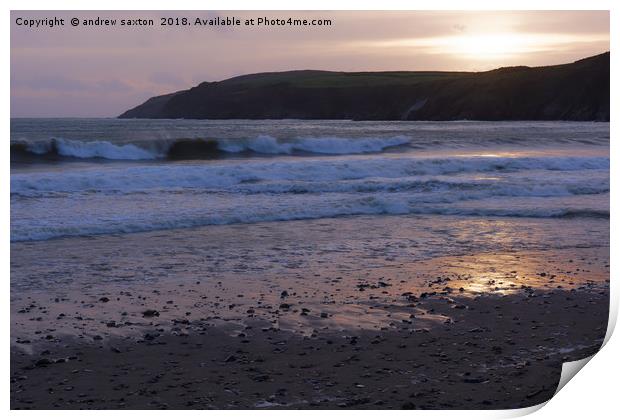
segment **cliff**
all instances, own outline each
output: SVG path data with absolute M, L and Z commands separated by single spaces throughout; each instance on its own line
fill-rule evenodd
M 204 82 L 190 89 L 152 98 L 140 105 L 123 113 L 119 118 L 250 119 L 337 119 L 370 120 L 587 120 L 609 121 L 610 116 L 610 56 L 608 52 L 568 64 L 540 67 L 511 67 L 482 72 L 337 72 L 306 70 L 245 75 L 218 82 Z

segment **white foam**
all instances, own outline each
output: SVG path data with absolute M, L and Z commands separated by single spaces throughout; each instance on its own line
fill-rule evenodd
M 227 153 L 235 153 L 250 152 L 271 155 L 287 155 L 297 152 L 304 152 L 318 154 L 336 155 L 357 154 L 379 152 L 391 147 L 409 144 L 410 138 L 403 136 L 384 138 L 356 138 L 318 137 L 296 138 L 289 140 L 280 140 L 274 137 L 266 135 L 260 135 L 253 138 L 245 139 L 226 139 L 216 140 L 218 150 Z M 42 155 L 56 151 L 61 156 L 76 158 L 98 158 L 114 160 L 145 160 L 162 159 L 166 157 L 169 150 L 177 140 L 163 140 L 143 141 L 136 144 L 130 143 L 124 144 L 105 141 L 83 141 L 58 138 L 45 142 L 36 142 L 26 143 L 26 149 L 32 153 Z M 196 142 L 202 141 L 196 138 Z
M 455 196 L 449 204 L 439 202 L 431 203 L 429 197 L 400 193 L 358 194 L 338 194 L 292 194 L 280 196 L 276 199 L 268 194 L 249 195 L 211 194 L 162 194 L 123 196 L 111 199 L 100 194 L 88 197 L 72 196 L 55 198 L 37 206 L 28 205 L 28 216 L 22 218 L 21 205 L 12 206 L 11 241 L 45 240 L 65 236 L 71 236 L 137 232 L 216 225 L 294 220 L 359 215 L 445 215 L 498 217 L 609 217 L 607 206 L 608 194 L 592 198 L 575 200 L 570 197 L 555 197 L 542 203 L 539 198 L 525 198 L 521 197 L 470 199 L 460 201 Z
M 219 224 L 242 223 L 371 214 L 427 214 L 536 217 L 561 217 L 566 216 L 607 217 L 609 201 L 609 157 L 527 157 L 457 156 L 438 158 L 429 157 L 372 155 L 342 157 L 227 160 L 194 163 L 95 165 L 74 169 L 68 166 L 59 171 L 30 171 L 11 174 L 11 237 L 13 241 L 50 239 L 61 236 L 133 232 Z
M 591 187 L 595 193 L 608 186 L 609 157 L 528 157 L 514 158 L 480 157 L 427 158 L 407 157 L 380 157 L 376 156 L 320 159 L 308 158 L 281 161 L 233 160 L 196 164 L 141 165 L 126 167 L 98 167 L 86 169 L 12 174 L 11 180 L 11 193 L 17 195 L 34 195 L 45 192 L 135 192 L 157 189 L 190 188 L 197 189 L 235 189 L 248 192 L 281 192 L 298 188 L 302 191 L 307 187 L 307 192 L 318 192 L 339 189 L 358 191 L 365 189 L 404 189 L 416 187 L 423 188 L 430 178 L 418 178 L 465 174 L 503 174 L 524 171 L 548 171 L 544 174 L 530 175 L 532 179 L 514 182 L 514 188 L 525 190 L 550 182 L 560 170 L 563 175 L 555 182 L 565 190 L 574 187 L 576 192 L 584 192 Z M 569 174 L 585 170 L 602 172 L 590 180 L 586 179 L 581 183 L 569 182 Z M 482 176 L 478 181 L 458 181 L 474 187 L 496 183 L 492 176 L 487 182 Z M 445 183 L 451 180 L 438 179 Z M 434 187 L 429 183 L 426 187 Z
M 59 155 L 83 158 L 100 158 L 111 159 L 134 160 L 156 159 L 158 156 L 146 150 L 131 144 L 119 145 L 103 141 L 98 141 L 84 142 L 69 140 L 63 140 L 59 139 L 56 143 L 57 150 Z

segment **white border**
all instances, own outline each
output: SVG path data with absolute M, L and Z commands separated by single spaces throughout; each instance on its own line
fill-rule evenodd
M 301 0 L 294 3 L 281 0 L 250 1 L 246 0 L 214 0 L 207 2 L 192 0 L 178 0 L 174 1 L 154 0 L 142 3 L 123 0 L 92 0 L 87 3 L 82 0 L 42 1 L 9 1 L 5 10 L 2 34 L 3 40 L 4 58 L 10 57 L 10 10 L 232 10 L 507 10 L 611 10 L 611 49 L 614 50 L 618 20 L 613 6 L 619 2 L 596 0 L 582 2 L 566 0 L 481 1 L 435 0 L 431 2 L 396 0 L 371 1 L 367 0 L 352 1 L 336 0 Z M 533 414 L 533 418 L 610 418 L 617 409 L 618 361 L 615 356 L 620 353 L 620 344 L 617 338 L 612 338 L 600 353 L 542 409 Z M 5 275 L 4 311 L 5 319 L 2 327 L 4 374 L 2 384 L 5 411 L 9 409 L 9 308 L 10 304 L 9 291 L 9 184 L 10 177 L 9 152 L 2 154 L 2 210 L 5 222 L 0 227 L 0 233 L 5 240 L 2 244 L 2 259 Z M 352 417 L 370 419 L 378 415 L 388 415 L 394 419 L 425 418 L 446 418 L 475 419 L 512 417 L 527 414 L 530 409 L 508 411 L 428 411 L 422 412 L 392 411 L 388 413 L 379 413 L 372 411 L 304 411 L 295 413 L 296 417 L 310 420 L 319 415 L 329 417 Z M 206 416 L 213 418 L 239 419 L 251 415 L 259 418 L 284 419 L 292 415 L 288 412 L 266 411 L 222 411 L 205 413 L 198 411 L 183 411 L 182 415 L 189 417 Z M 618 172 L 614 163 L 618 148 L 615 144 L 616 122 L 618 116 L 615 98 L 618 97 L 618 85 L 612 77 L 611 102 L 612 111 L 611 136 L 611 153 L 612 157 L 611 180 L 612 185 Z M 6 65 L 2 67 L 4 98 L 2 108 L 4 117 L 1 121 L 5 142 L 9 140 L 10 78 L 10 67 Z M 49 418 L 68 419 L 82 418 L 83 413 L 77 411 L 47 412 L 10 412 L 11 417 L 29 419 L 42 414 Z M 618 289 L 612 280 L 611 298 L 612 302 L 610 316 L 615 324 L 618 306 Z M 611 276 L 615 280 L 617 271 L 617 247 L 611 246 Z M 612 216 L 611 223 L 611 243 L 615 245 L 620 237 Z M 165 412 L 150 411 L 147 415 L 156 419 L 166 419 L 170 414 Z M 114 417 L 129 418 L 135 415 L 133 411 L 116 411 Z M 613 186 L 611 192 L 611 209 L 616 208 L 618 197 Z M 89 412 L 88 416 L 99 418 L 108 417 L 111 412 Z M 619 70 L 616 57 L 612 52 L 612 75 Z
M 410 0 L 384 0 L 380 2 L 369 0 L 348 1 L 344 0 L 299 0 L 294 3 L 283 0 L 263 0 L 259 1 L 243 0 L 212 0 L 207 3 L 197 0 L 178 0 L 174 2 L 163 0 L 152 0 L 147 3 L 136 1 L 111 0 L 107 1 L 97 0 L 89 1 L 87 5 L 83 0 L 57 0 L 53 2 L 44 0 L 8 0 L 9 10 L 250 10 L 408 10 L 454 10 L 458 11 L 477 10 L 611 10 L 614 2 L 610 0 L 590 0 L 586 2 L 573 0 L 505 0 L 501 2 L 490 0 L 472 0 L 465 2 L 458 0 L 435 0 L 431 2 Z

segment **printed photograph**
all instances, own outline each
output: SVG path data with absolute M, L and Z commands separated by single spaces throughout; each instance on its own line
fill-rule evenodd
M 25 11 L 13 10 L 10 16 L 10 408 L 14 410 L 134 409 L 221 410 L 499 410 L 532 407 L 550 400 L 558 388 L 563 364 L 595 355 L 604 342 L 609 317 L 610 257 L 610 13 L 604 11 Z

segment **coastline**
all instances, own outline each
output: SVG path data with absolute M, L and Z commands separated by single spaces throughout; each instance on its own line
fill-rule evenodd
M 554 394 L 562 363 L 595 354 L 605 334 L 608 312 L 609 244 L 594 247 L 564 239 L 565 247 L 549 248 L 542 239 L 550 231 L 608 229 L 609 220 L 597 220 L 585 228 L 573 220 L 542 220 L 380 216 L 234 225 L 122 235 L 109 235 L 12 244 L 11 361 L 11 408 L 489 408 L 519 408 L 544 402 Z M 450 247 L 440 232 L 458 224 L 470 225 L 474 235 L 485 235 L 479 224 L 484 224 L 498 239 L 522 230 L 522 243 L 488 244 L 493 250 L 484 250 L 463 232 Z M 37 291 L 37 277 L 47 280 L 48 288 Z M 53 276 L 70 281 L 54 283 Z
M 182 326 L 187 333 L 147 333 L 141 340 L 113 339 L 99 346 L 95 342 L 69 341 L 50 345 L 37 356 L 13 351 L 11 367 L 11 408 L 57 409 L 78 408 L 119 409 L 169 408 L 174 409 L 241 409 L 262 408 L 449 409 L 520 408 L 539 404 L 551 398 L 559 381 L 562 362 L 586 357 L 598 351 L 604 337 L 607 297 L 580 292 L 571 295 L 572 302 L 567 306 L 565 291 L 546 298 L 480 298 L 475 303 L 460 299 L 471 308 L 495 308 L 487 315 L 478 313 L 475 319 L 464 319 L 465 312 L 454 309 L 445 311 L 443 302 L 431 300 L 425 308 L 441 307 L 453 320 L 453 324 L 412 331 L 407 326 L 384 332 L 361 331 L 346 335 L 320 332 L 314 337 L 305 337 L 281 330 L 246 329 L 235 336 L 221 328 L 204 326 L 199 322 Z M 499 313 L 506 314 L 518 306 L 526 310 L 518 323 L 506 317 L 481 328 L 481 319 Z M 563 325 L 567 315 L 577 321 L 571 326 Z M 539 321 L 539 316 L 549 316 L 549 310 L 559 316 Z M 603 307 L 597 312 L 593 306 Z

